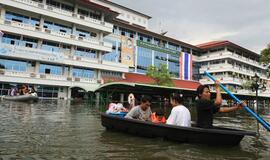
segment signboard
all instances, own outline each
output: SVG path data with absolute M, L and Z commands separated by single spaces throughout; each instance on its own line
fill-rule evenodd
M 131 38 L 123 36 L 121 36 L 121 63 L 124 64 L 128 65 L 130 67 L 134 67 L 134 40 Z
M 141 47 L 146 48 L 160 52 L 174 55 L 179 55 L 179 51 L 174 50 L 158 46 L 159 45 L 151 44 L 151 43 L 138 40 L 137 41 L 137 46 Z

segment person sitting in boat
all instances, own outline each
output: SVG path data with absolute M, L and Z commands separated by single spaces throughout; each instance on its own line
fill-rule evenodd
M 141 104 L 132 108 L 127 114 L 125 117 L 125 118 L 136 119 L 145 121 L 149 121 L 151 120 L 150 117 L 152 113 L 151 110 L 150 106 L 151 104 L 151 97 L 147 96 L 143 96 L 141 99 Z
M 174 93 L 175 94 L 172 94 L 170 98 L 170 102 L 173 107 L 171 111 L 171 113 L 167 120 L 166 124 L 173 125 L 189 127 L 191 126 L 191 116 L 189 111 L 183 104 L 184 98 L 183 100 L 183 95 Z
M 10 94 L 10 96 L 16 96 L 18 91 L 17 88 L 12 88 Z
M 19 90 L 18 93 L 19 91 L 19 95 L 23 95 L 28 94 L 29 91 L 27 86 L 26 85 L 22 85 Z
M 118 100 L 114 97 L 112 101 L 112 103 L 110 103 L 107 111 L 106 112 L 108 115 L 110 113 L 114 113 L 127 112 L 127 110 L 122 104 L 118 102 Z
M 157 111 L 152 113 L 151 116 L 151 121 L 154 123 L 166 123 L 166 119 L 164 115 L 164 113 L 159 110 Z
M 213 114 L 218 113 L 216 112 L 224 113 L 234 111 L 246 105 L 245 101 L 240 104 L 237 104 L 231 107 L 220 107 L 222 104 L 222 100 L 220 88 L 219 86 L 220 82 L 219 80 L 216 80 L 215 83 L 216 96 L 215 100 L 212 100 L 210 99 L 211 95 L 210 90 L 208 85 L 202 85 L 198 86 L 197 90 L 197 94 L 198 98 L 196 105 L 197 113 L 197 126 L 203 128 L 212 128 L 213 126 Z

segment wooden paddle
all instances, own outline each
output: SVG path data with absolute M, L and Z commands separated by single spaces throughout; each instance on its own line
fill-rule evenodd
M 257 119 L 258 122 L 261 123 L 262 127 L 263 125 L 265 129 L 266 128 L 269 133 L 270 131 L 270 125 L 258 115 L 248 107 L 246 106 L 244 106 L 245 111 L 246 111 L 252 115 L 255 119 Z M 220 87 L 232 98 L 238 103 L 241 103 L 241 101 L 227 89 L 224 85 L 220 84 Z M 215 81 L 217 80 L 206 71 L 204 72 L 206 76 L 210 78 L 211 80 Z

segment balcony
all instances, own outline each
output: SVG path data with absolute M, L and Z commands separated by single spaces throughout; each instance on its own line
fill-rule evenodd
M 236 61 L 239 61 L 249 65 L 257 67 L 262 69 L 266 69 L 266 67 L 265 67 L 257 62 L 257 61 L 241 56 L 231 52 L 219 51 L 221 52 L 217 52 L 208 54 L 201 56 L 196 60 L 199 62 L 206 62 L 211 60 L 215 60 L 228 58 L 233 59 Z
M 109 23 L 105 22 L 78 14 L 74 14 L 74 13 L 69 11 L 63 10 L 54 6 L 52 6 L 37 2 L 30 0 L 6 0 L 2 2 L 5 5 L 22 9 L 22 10 L 26 10 L 34 12 L 38 14 L 40 14 L 63 20 L 77 24 L 83 25 L 87 27 L 90 27 L 96 29 L 101 30 L 108 33 L 112 33 L 113 25 Z
M 241 74 L 250 76 L 254 76 L 255 74 L 255 72 L 251 70 L 239 67 L 240 66 L 234 66 L 231 64 L 227 64 L 223 63 L 225 64 L 219 64 L 207 66 L 202 66 L 200 69 L 200 74 L 204 74 L 204 71 L 208 70 L 210 73 L 221 72 L 229 72 L 227 71 L 235 72 Z M 268 79 L 266 75 L 263 74 L 259 74 L 259 76 L 263 79 Z
M 64 53 L 58 52 L 51 52 L 39 49 L 20 46 L 16 46 L 2 43 L 0 48 L 1 48 L 0 56 L 10 57 L 11 58 L 15 59 L 32 60 L 40 62 L 48 62 L 56 64 L 71 66 L 75 66 L 80 67 L 97 69 L 113 71 L 120 72 L 128 72 L 128 67 L 127 65 L 115 62 L 111 62 L 103 61 L 99 62 L 97 58 L 91 58 L 79 57 L 72 55 L 65 55 Z
M 216 78 L 220 79 L 222 84 L 232 84 L 241 85 L 244 81 L 243 79 L 230 77 L 228 76 L 213 76 Z M 203 79 L 200 79 L 199 82 L 203 84 L 209 84 L 207 85 L 211 84 L 214 84 L 214 82 L 208 78 L 207 77 L 203 77 Z
M 46 39 L 53 41 L 63 42 L 68 44 L 90 48 L 103 51 L 110 52 L 112 48 L 112 44 L 107 42 L 101 42 L 97 39 L 93 38 L 89 38 L 81 37 L 66 33 L 42 28 L 41 29 L 35 26 L 18 22 L 7 20 L 0 19 L 0 25 L 3 31 L 7 31 L 12 33 L 16 33 L 20 34 L 23 33 L 28 36 L 33 37 L 39 38 Z
M 97 79 L 93 78 L 78 78 L 81 80 L 74 80 L 77 78 L 73 77 L 70 77 L 62 75 L 42 74 L 32 73 L 28 72 L 24 72 L 5 70 L 1 70 L 5 72 L 4 73 L 0 75 L 2 81 L 12 82 L 25 83 L 30 84 L 28 83 L 37 84 L 53 85 L 68 86 L 70 87 L 77 86 L 83 85 L 81 86 L 92 84 L 98 84 Z M 68 80 L 66 79 L 71 78 Z

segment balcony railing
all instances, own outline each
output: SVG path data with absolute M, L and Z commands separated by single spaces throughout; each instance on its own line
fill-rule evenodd
M 249 63 L 247 64 L 251 65 L 265 69 L 265 67 L 258 62 L 254 60 L 242 56 L 231 52 L 219 51 L 221 52 L 217 52 L 204 55 L 199 57 L 198 60 L 199 61 L 209 61 L 209 58 L 215 59 L 228 58 L 233 58 L 239 61 L 239 60 L 245 63 Z
M 85 21 L 93 23 L 104 26 L 109 28 L 113 28 L 113 25 L 109 23 L 98 20 L 90 17 L 86 17 L 82 15 L 78 14 L 76 14 L 73 12 L 61 9 L 54 6 L 49 5 L 37 2 L 30 0 L 12 0 L 18 2 L 32 6 L 46 10 L 47 10 L 60 14 L 67 16 L 68 16 Z
M 21 59 L 25 59 L 39 61 L 51 62 L 52 63 L 70 65 L 82 67 L 93 68 L 123 72 L 128 72 L 128 67 L 127 65 L 116 62 L 99 61 L 97 58 L 83 57 L 81 57 L 73 55 L 65 54 L 61 52 L 53 52 L 40 49 L 32 48 L 21 46 L 0 43 L 0 55 L 2 55 Z
M 62 75 L 44 74 L 35 73 L 27 72 L 16 71 L 1 69 L 2 73 L 3 72 L 0 76 L 6 76 L 13 77 L 28 78 L 41 79 L 52 80 L 63 81 L 68 82 L 66 81 L 72 82 L 89 83 L 97 83 L 97 79 L 93 78 L 88 78 L 80 77 L 82 78 L 74 77 L 70 77 Z
M 227 64 L 223 63 L 221 64 L 206 66 L 202 66 L 200 69 L 200 73 L 203 74 L 205 70 L 216 72 L 223 71 L 229 71 L 227 70 L 237 72 L 241 74 L 250 76 L 254 76 L 255 74 L 255 73 L 259 74 L 258 73 L 248 69 L 243 68 L 238 66 L 234 66 L 231 64 Z M 259 76 L 264 79 L 268 79 L 266 75 L 260 73 Z
M 75 35 L 62 32 L 58 31 L 50 30 L 45 28 L 39 29 L 40 28 L 33 25 L 27 24 L 26 24 L 19 22 L 18 22 L 7 20 L 0 19 L 0 24 L 2 24 L 18 28 L 22 28 L 22 29 L 34 31 L 41 32 L 49 34 L 60 37 L 81 41 L 88 42 L 95 45 L 107 47 L 111 48 L 112 46 L 112 44 L 108 42 L 101 42 L 97 39 L 88 37 L 80 37 Z

